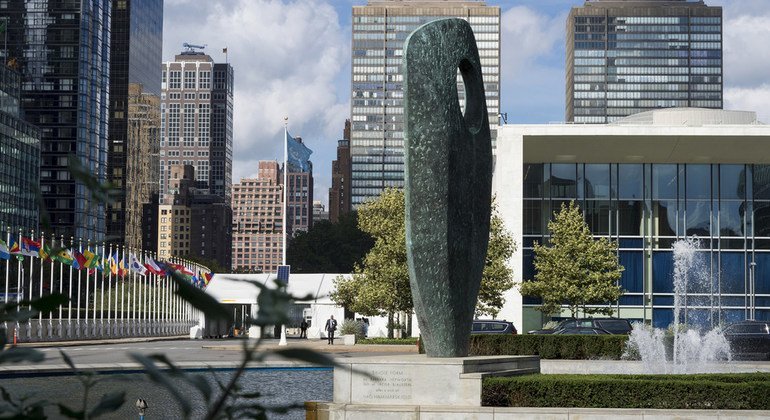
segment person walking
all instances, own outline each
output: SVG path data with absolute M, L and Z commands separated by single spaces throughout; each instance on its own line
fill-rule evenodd
M 308 324 L 306 320 L 304 318 L 300 324 L 300 338 L 307 338 L 307 332 Z
M 328 343 L 328 344 L 333 345 L 334 338 L 334 334 L 337 328 L 337 321 L 335 320 L 333 315 L 330 315 L 330 318 L 326 321 L 325 330 L 327 331 Z

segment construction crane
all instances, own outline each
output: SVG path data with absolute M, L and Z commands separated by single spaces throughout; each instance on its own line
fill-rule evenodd
M 207 45 L 196 45 L 185 42 L 184 44 L 183 42 L 183 47 L 187 49 L 186 50 L 185 52 L 190 53 L 194 53 L 198 52 L 195 50 L 202 50 L 207 47 L 205 46 Z

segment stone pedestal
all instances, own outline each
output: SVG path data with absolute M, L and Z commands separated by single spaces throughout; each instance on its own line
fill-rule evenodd
M 373 415 L 396 419 L 413 418 L 414 411 L 433 406 L 451 407 L 463 410 L 481 409 L 481 385 L 483 377 L 496 376 L 508 376 L 540 372 L 540 362 L 538 356 L 495 356 L 452 358 L 429 358 L 424 355 L 398 355 L 400 356 L 354 358 L 340 361 L 341 366 L 334 369 L 334 403 L 318 404 L 318 419 L 335 418 L 369 418 Z

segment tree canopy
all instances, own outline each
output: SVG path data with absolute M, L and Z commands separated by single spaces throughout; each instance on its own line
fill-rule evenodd
M 386 189 L 378 199 L 370 201 L 361 206 L 358 211 L 358 223 L 361 230 L 374 238 L 374 245 L 364 258 L 362 264 L 355 265 L 353 277 L 349 279 L 338 278 L 335 282 L 335 290 L 332 294 L 332 300 L 350 310 L 367 316 L 386 315 L 390 316 L 399 311 L 411 311 L 413 307 L 406 257 L 404 216 L 404 195 L 401 189 Z
M 368 316 L 391 314 L 400 311 L 412 312 L 413 307 L 406 254 L 405 223 L 405 204 L 403 191 L 399 189 L 388 189 L 383 192 L 380 197 L 365 204 L 359 210 L 359 227 L 365 232 L 370 234 L 375 240 L 375 245 L 366 256 L 362 264 L 357 266 L 352 279 L 338 278 L 335 282 L 335 291 L 331 294 L 334 301 L 352 311 Z M 476 311 L 477 316 L 487 314 L 496 316 L 504 303 L 503 293 L 513 286 L 513 272 L 506 264 L 516 248 L 512 236 L 504 228 L 502 221 L 494 205 L 490 231 L 490 241 Z
M 622 294 L 622 290 L 617 284 L 624 268 L 618 263 L 617 244 L 605 238 L 594 239 L 578 206 L 573 201 L 568 206 L 562 205 L 561 209 L 548 224 L 551 235 L 549 246 L 536 244 L 534 249 L 536 274 L 533 280 L 523 282 L 520 287 L 522 295 L 542 298 L 542 304 L 537 309 L 547 314 L 558 313 L 565 304 L 569 309 L 573 317 L 577 317 L 578 311 L 582 310 L 583 314 L 600 313 L 611 315 L 613 311 L 611 303 L 616 301 Z
M 291 267 L 292 273 L 349 273 L 353 272 L 355 264 L 361 261 L 374 244 L 372 237 L 358 228 L 358 217 L 355 211 L 341 216 L 336 224 L 326 220 L 315 222 L 312 228 L 306 232 L 300 232 L 290 240 L 287 252 L 287 262 Z

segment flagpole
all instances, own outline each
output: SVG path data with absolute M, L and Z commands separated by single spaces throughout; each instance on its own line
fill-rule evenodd
M 39 298 L 43 298 L 43 270 L 44 262 L 42 258 L 40 258 L 40 270 L 39 293 Z M 42 337 L 43 311 L 39 311 L 39 336 L 40 334 Z M 40 235 L 40 250 L 38 250 L 38 256 L 41 249 L 42 251 L 44 246 L 45 241 L 44 234 L 41 230 Z M 32 239 L 34 240 L 34 236 Z
M 21 309 L 20 303 L 22 300 L 21 296 L 22 290 L 22 279 L 23 265 L 20 259 L 17 256 L 17 289 L 16 300 L 17 304 L 19 304 L 18 308 Z M 22 232 L 19 228 L 18 237 L 18 246 L 21 247 L 21 240 Z M 20 323 L 17 319 L 16 326 L 16 331 L 18 331 L 20 327 Z
M 288 166 L 288 117 L 284 117 L 285 138 L 284 141 L 284 199 L 283 218 L 282 265 L 286 266 L 286 259 L 288 243 L 287 215 L 288 211 L 288 189 L 289 191 L 288 176 L 289 169 Z M 285 325 L 280 325 L 281 333 L 279 344 L 281 346 L 287 346 L 285 330 Z
M 287 127 L 288 123 L 288 117 L 284 117 L 285 138 L 284 139 L 284 175 L 283 179 L 284 183 L 283 218 L 282 225 L 283 229 L 282 248 L 282 265 L 286 265 L 287 245 L 287 235 L 288 231 L 287 226 L 288 200 L 288 191 L 289 187 L 288 182 L 288 131 Z
M 5 281 L 4 302 L 5 306 L 9 304 L 8 299 L 9 301 L 9 285 L 10 281 L 9 276 L 9 270 L 11 258 L 10 253 L 10 248 L 8 251 L 8 260 L 6 260 Z M 7 229 L 6 235 L 6 246 L 8 246 L 7 244 L 10 243 L 10 228 Z M 6 331 L 8 331 L 8 321 L 5 322 Z

